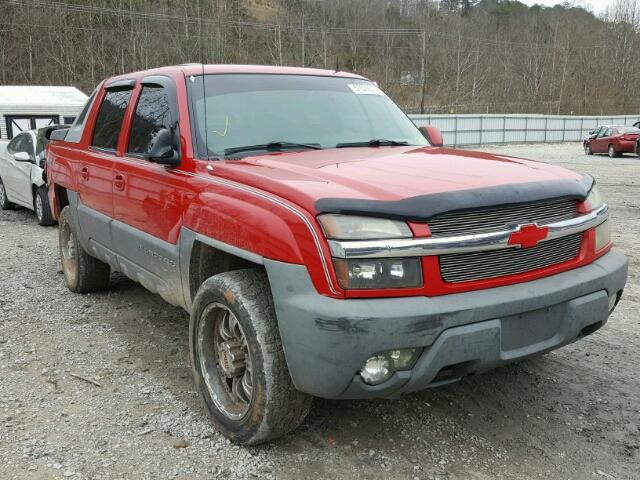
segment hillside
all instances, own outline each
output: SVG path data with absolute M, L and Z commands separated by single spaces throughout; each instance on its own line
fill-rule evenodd
M 165 0 L 99 0 L 88 5 L 83 1 L 17 0 L 0 3 L 0 84 L 70 84 L 89 92 L 104 76 L 161 65 L 191 62 L 301 65 L 345 69 L 370 77 L 391 94 L 409 112 L 524 112 L 597 114 L 638 112 L 639 102 L 632 82 L 640 72 L 640 39 L 637 31 L 639 12 L 636 0 L 619 0 L 615 8 L 600 18 L 583 9 L 567 5 L 547 8 L 506 0 L 444 0 L 439 4 L 425 0 L 208 0 L 176 2 Z

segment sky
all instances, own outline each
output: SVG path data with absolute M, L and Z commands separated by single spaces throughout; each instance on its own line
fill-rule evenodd
M 571 0 L 569 3 L 575 4 L 579 6 L 585 6 L 590 10 L 597 14 L 604 12 L 607 6 L 608 6 L 614 2 L 614 0 Z M 538 4 L 546 6 L 551 6 L 555 5 L 559 3 L 563 3 L 563 0 L 520 0 L 523 4 L 531 5 Z

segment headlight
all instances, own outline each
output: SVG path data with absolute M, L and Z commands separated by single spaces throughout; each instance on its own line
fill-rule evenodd
M 317 217 L 320 224 L 328 239 L 346 240 L 383 239 L 412 237 L 412 233 L 408 226 L 405 222 L 387 219 L 370 217 L 354 216 L 331 214 L 325 214 Z
M 420 258 L 403 258 L 401 259 L 332 259 L 340 286 L 344 289 L 383 289 L 420 287 L 422 284 L 422 271 Z
M 592 188 L 587 197 L 586 201 L 589 205 L 591 211 L 595 210 L 601 207 L 605 203 L 599 192 L 597 186 L 595 182 Z

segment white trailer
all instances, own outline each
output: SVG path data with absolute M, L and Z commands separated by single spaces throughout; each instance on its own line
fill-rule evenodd
M 53 124 L 71 124 L 82 108 L 87 100 L 88 96 L 75 87 L 57 86 L 0 86 L 0 142 L 9 140 L 21 132 L 39 128 Z

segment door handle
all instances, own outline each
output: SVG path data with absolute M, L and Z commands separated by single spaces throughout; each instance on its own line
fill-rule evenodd
M 114 179 L 114 188 L 119 191 L 123 191 L 125 187 L 125 179 L 123 175 L 121 174 L 115 174 Z
M 90 176 L 88 167 L 85 166 L 81 168 L 81 178 L 86 181 L 88 180 Z

